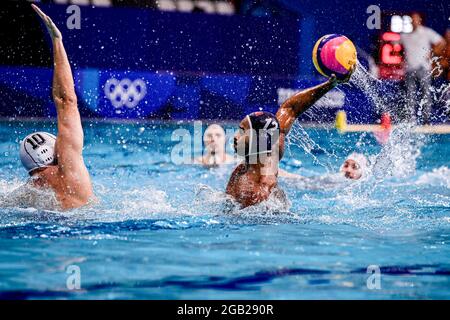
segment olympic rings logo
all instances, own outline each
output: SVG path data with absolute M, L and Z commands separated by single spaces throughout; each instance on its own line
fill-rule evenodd
M 110 101 L 113 106 L 118 109 L 119 108 L 126 107 L 131 109 L 136 107 L 139 103 L 145 96 L 147 92 L 146 83 L 141 79 L 137 79 L 133 81 L 127 78 L 120 80 L 120 81 L 114 78 L 111 78 L 105 83 L 104 90 L 105 95 Z

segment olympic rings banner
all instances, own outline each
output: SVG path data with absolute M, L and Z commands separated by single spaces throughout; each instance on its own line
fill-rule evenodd
M 278 106 L 297 91 L 318 84 L 319 80 L 284 79 L 256 76 L 228 75 L 190 75 L 168 72 L 109 71 L 93 69 L 74 70 L 75 84 L 80 112 L 83 118 L 184 120 L 201 119 L 238 120 L 250 112 L 261 110 L 276 112 Z M 56 112 L 51 95 L 52 70 L 43 68 L 0 67 L 0 117 L 55 117 Z M 372 101 L 361 91 L 353 86 L 343 86 L 331 91 L 316 103 L 312 109 L 300 118 L 301 121 L 328 123 L 334 122 L 336 111 L 344 109 L 350 123 L 373 123 L 379 119 L 379 115 Z M 385 94 L 398 95 L 402 89 L 398 83 L 392 83 L 385 89 Z M 446 120 L 442 107 L 435 105 L 433 111 L 437 122 Z
M 93 69 L 74 70 L 75 84 L 80 112 L 83 117 L 93 118 L 187 120 L 196 119 L 211 119 L 236 120 L 253 111 L 260 110 L 275 112 L 280 104 L 298 90 L 318 83 L 318 81 L 308 81 L 292 79 L 274 79 L 269 77 L 232 75 L 206 75 L 198 76 L 161 72 L 108 71 Z M 51 87 L 52 69 L 39 68 L 5 67 L 0 69 L 0 117 L 55 117 L 56 112 L 51 95 Z M 313 113 L 305 115 L 301 120 L 310 121 L 332 122 L 337 110 L 344 108 L 348 111 L 350 121 L 361 122 L 371 122 L 375 117 L 375 112 L 363 94 L 352 89 L 333 90 L 317 104 Z

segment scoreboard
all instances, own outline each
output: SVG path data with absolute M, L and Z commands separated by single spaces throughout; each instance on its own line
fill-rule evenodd
M 404 67 L 404 56 L 403 47 L 401 43 L 401 33 L 409 33 L 413 31 L 411 15 L 406 14 L 385 14 L 385 22 L 383 30 L 378 39 L 378 57 L 379 79 L 402 80 L 405 74 Z

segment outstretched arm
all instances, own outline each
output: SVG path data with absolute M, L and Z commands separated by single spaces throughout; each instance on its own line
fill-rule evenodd
M 296 119 L 324 95 L 340 83 L 349 81 L 354 68 L 344 80 L 338 81 L 334 75 L 329 78 L 326 82 L 311 88 L 309 88 L 299 92 L 285 101 L 278 110 L 276 116 L 280 124 L 281 133 L 287 135 Z
M 73 166 L 77 166 L 81 157 L 83 145 L 83 132 L 77 104 L 77 98 L 75 93 L 73 77 L 71 69 L 65 49 L 63 45 L 61 33 L 51 19 L 40 10 L 36 5 L 32 5 L 33 8 L 44 22 L 52 39 L 54 59 L 54 69 L 52 94 L 57 109 L 58 131 L 56 146 L 56 152 L 60 169 L 64 171 L 74 169 Z

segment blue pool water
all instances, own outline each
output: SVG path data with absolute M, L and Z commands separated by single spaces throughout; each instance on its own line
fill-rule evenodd
M 281 166 L 288 171 L 309 177 L 300 181 L 279 180 L 291 202 L 291 207 L 280 209 L 273 203 L 230 214 L 223 213 L 224 191 L 232 166 L 209 170 L 193 165 L 176 165 L 171 162 L 171 150 L 177 142 L 171 141 L 172 131 L 181 127 L 192 131 L 192 123 L 145 123 L 129 124 L 85 122 L 85 159 L 92 176 L 96 194 L 101 202 L 90 207 L 63 213 L 44 209 L 48 194 L 38 201 L 41 209 L 28 208 L 17 190 L 27 177 L 18 160 L 18 140 L 33 130 L 56 131 L 51 122 L 14 122 L 2 121 L 0 128 L 0 298 L 49 299 L 385 299 L 450 299 L 450 135 L 420 137 L 403 129 L 396 131 L 391 144 L 381 149 L 370 134 L 339 134 L 333 130 L 295 127 L 290 137 L 290 145 Z M 349 183 L 334 175 L 345 156 L 355 149 L 370 156 L 373 168 L 364 181 Z M 81 272 L 81 290 L 72 291 L 66 285 L 69 266 L 77 266 Z M 367 285 L 369 265 L 380 266 L 380 289 Z

